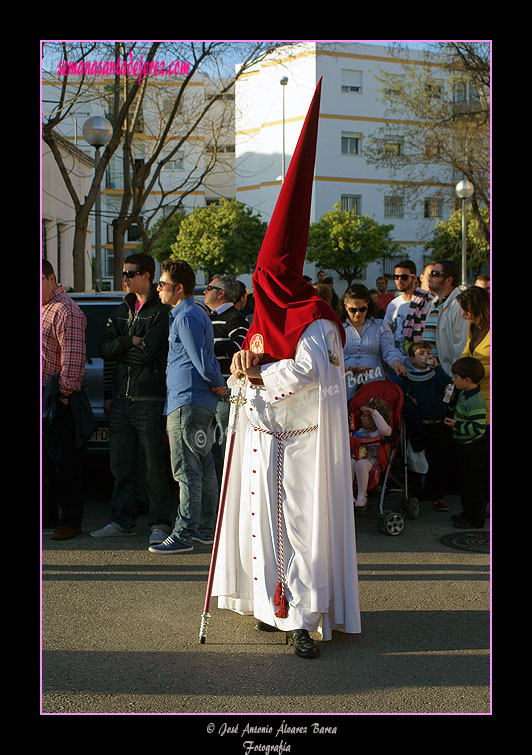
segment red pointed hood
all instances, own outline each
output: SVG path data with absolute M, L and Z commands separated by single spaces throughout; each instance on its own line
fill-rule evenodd
M 263 354 L 262 363 L 294 357 L 298 341 L 306 327 L 315 320 L 321 318 L 337 322 L 341 336 L 345 343 L 345 332 L 338 317 L 329 304 L 319 297 L 314 289 L 303 277 L 303 268 L 307 247 L 317 139 L 321 86 L 320 78 L 284 181 L 269 225 L 259 253 L 253 279 L 253 290 L 255 301 L 254 319 L 242 348 Z

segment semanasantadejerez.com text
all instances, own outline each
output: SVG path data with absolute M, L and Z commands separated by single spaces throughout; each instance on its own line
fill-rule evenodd
M 57 76 L 78 75 L 87 75 L 94 76 L 98 75 L 109 76 L 123 75 L 138 76 L 139 82 L 142 76 L 151 75 L 157 76 L 164 75 L 188 75 L 190 68 L 190 63 L 186 61 L 174 61 L 167 65 L 164 61 L 145 61 L 142 55 L 140 61 L 133 61 L 131 52 L 129 54 L 129 62 L 123 61 L 84 61 L 74 62 L 60 61 L 57 72 Z

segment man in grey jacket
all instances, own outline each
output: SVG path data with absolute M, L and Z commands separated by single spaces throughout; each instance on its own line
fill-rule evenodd
M 451 367 L 454 361 L 461 357 L 467 340 L 468 322 L 463 316 L 463 312 L 456 298 L 465 287 L 459 285 L 460 277 L 460 269 L 457 263 L 447 260 L 440 260 L 435 262 L 434 266 L 430 274 L 429 288 L 435 295 L 427 314 L 423 340 L 432 342 L 432 354 L 436 356 L 445 372 L 451 381 Z

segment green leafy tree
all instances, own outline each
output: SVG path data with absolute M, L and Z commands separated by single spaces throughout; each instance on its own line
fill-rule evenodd
M 375 261 L 398 256 L 402 250 L 390 237 L 394 225 L 381 225 L 368 215 L 356 215 L 351 212 L 342 210 L 340 203 L 336 203 L 333 208 L 322 216 L 320 220 L 310 226 L 307 253 L 307 260 L 313 262 L 326 269 L 334 270 L 349 285 L 354 278 L 360 278 L 366 265 Z
M 161 217 L 154 223 L 152 231 L 152 240 L 151 249 L 145 252 L 152 255 L 157 260 L 162 261 L 170 257 L 172 244 L 176 241 L 181 223 L 187 215 L 184 209 L 176 212 L 170 219 Z M 139 251 L 144 252 L 144 243 L 139 244 Z
M 211 205 L 194 209 L 192 213 L 182 220 L 176 241 L 171 246 L 171 258 L 185 259 L 194 268 L 204 270 L 208 275 L 219 272 L 230 273 L 236 275 L 249 273 L 256 261 L 267 227 L 266 223 L 248 207 L 233 197 L 229 199 L 222 198 L 219 205 Z
M 425 245 L 425 250 L 431 253 L 432 259 L 450 259 L 460 263 L 462 256 L 462 209 L 453 212 L 449 220 L 438 223 L 433 232 L 433 239 Z M 481 207 L 482 221 L 478 219 L 477 215 L 473 213 L 470 206 L 466 210 L 466 250 L 468 267 L 472 268 L 477 273 L 485 266 L 489 264 L 490 250 L 489 244 L 486 240 L 484 229 L 489 227 L 489 211 Z

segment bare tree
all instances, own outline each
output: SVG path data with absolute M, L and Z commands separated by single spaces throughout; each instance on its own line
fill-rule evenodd
M 472 209 L 487 239 L 489 231 L 479 207 L 489 207 L 490 144 L 489 139 L 490 110 L 489 103 L 489 44 L 453 42 L 439 43 L 422 58 L 413 61 L 406 48 L 395 46 L 393 52 L 396 61 L 404 63 L 402 75 L 385 73 L 378 77 L 381 83 L 381 93 L 387 104 L 387 123 L 368 138 L 365 148 L 367 162 L 390 170 L 396 179 L 395 193 L 403 198 L 405 207 L 415 208 L 421 196 L 430 190 L 431 195 L 427 202 L 454 198 L 454 187 L 458 176 L 467 178 L 476 189 L 472 201 Z M 427 217 L 431 215 L 430 206 L 426 209 Z M 448 179 L 441 177 L 445 168 Z
M 114 225 L 113 242 L 115 287 L 119 286 L 124 256 L 125 234 L 132 224 L 138 225 L 142 239 L 144 251 L 148 252 L 174 215 L 181 210 L 187 197 L 201 187 L 207 177 L 224 157 L 223 147 L 235 137 L 227 131 L 232 122 L 231 106 L 218 108 L 216 120 L 210 117 L 216 105 L 222 103 L 234 87 L 235 81 L 279 45 L 260 42 L 232 44 L 215 41 L 168 45 L 164 54 L 188 61 L 190 65 L 177 90 L 170 93 L 163 84 L 152 80 L 146 82 L 146 87 L 139 95 L 139 103 L 158 112 L 152 127 L 152 147 L 142 160 L 135 165 L 132 151 L 134 140 L 135 119 L 131 118 L 130 127 L 124 140 L 123 191 L 120 212 Z M 176 176 L 174 183 L 170 182 L 165 168 L 184 152 L 191 138 L 203 138 L 204 150 L 188 150 L 188 168 Z M 193 84 L 204 71 L 209 71 L 204 77 L 206 98 L 194 96 Z M 223 61 L 237 52 L 241 55 L 238 68 L 229 74 Z M 153 221 L 159 217 L 162 209 L 164 213 L 162 221 L 152 230 Z M 164 100 L 165 113 L 161 109 L 161 96 Z
M 222 108 L 215 121 L 208 118 L 211 112 L 230 92 L 236 80 L 281 44 L 260 41 L 233 43 L 213 41 L 180 43 L 152 43 L 149 47 L 123 42 L 97 44 L 77 43 L 70 45 L 60 42 L 63 60 L 77 62 L 106 55 L 115 58 L 115 70 L 133 55 L 146 54 L 146 64 L 156 59 L 183 61 L 178 76 L 173 76 L 171 93 L 164 87 L 169 83 L 155 75 L 115 75 L 113 86 L 106 91 L 105 109 L 113 126 L 113 136 L 102 155 L 90 190 L 84 202 L 77 196 L 54 143 L 54 131 L 70 113 L 74 104 L 81 96 L 88 97 L 90 82 L 86 76 L 76 76 L 72 88 L 72 74 L 64 74 L 58 103 L 43 125 L 43 138 L 52 150 L 73 201 L 76 213 L 75 260 L 74 287 L 79 289 L 84 287 L 83 268 L 84 246 L 90 212 L 106 169 L 117 149 L 122 145 L 122 195 L 114 226 L 113 238 L 115 287 L 120 288 L 126 232 L 135 223 L 140 230 L 144 249 L 148 251 L 167 221 L 182 207 L 186 197 L 199 188 L 224 154 L 222 147 L 229 122 L 229 111 Z M 192 140 L 200 137 L 209 149 L 197 150 L 188 161 L 188 169 L 169 184 L 166 167 L 179 156 Z M 152 119 L 149 146 L 140 159 L 135 157 L 139 141 L 135 138 L 145 109 L 153 111 L 158 108 L 158 117 Z M 198 79 L 208 81 L 210 95 L 205 98 L 194 97 L 194 87 Z M 151 232 L 153 221 L 164 209 L 164 220 Z M 156 104 L 165 93 L 164 112 Z M 228 68 L 227 61 L 236 59 L 239 54 L 238 65 Z
M 132 83 L 127 95 L 116 115 L 112 136 L 101 156 L 88 193 L 84 198 L 78 196 L 55 137 L 59 126 L 70 114 L 73 108 L 90 85 L 89 78 L 84 63 L 98 57 L 99 49 L 97 43 L 84 43 L 68 44 L 63 42 L 57 44 L 61 49 L 67 72 L 62 76 L 58 102 L 44 117 L 42 128 L 42 138 L 52 151 L 62 177 L 72 200 L 75 212 L 75 229 L 73 254 L 74 268 L 74 289 L 80 291 L 85 290 L 85 247 L 90 213 L 95 202 L 105 172 L 111 158 L 121 142 L 124 125 L 131 105 L 139 88 L 139 80 L 135 79 Z M 146 57 L 148 65 L 154 58 L 160 43 L 156 42 L 151 44 Z M 73 74 L 68 69 L 82 72 Z M 135 43 L 129 48 L 132 52 Z

